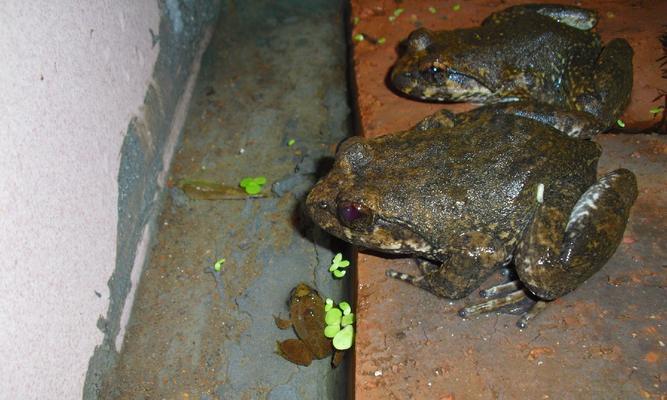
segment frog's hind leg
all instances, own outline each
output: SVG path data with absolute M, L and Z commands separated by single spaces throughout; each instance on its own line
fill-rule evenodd
M 633 50 L 625 39 L 614 39 L 605 46 L 599 56 L 593 71 L 593 81 L 578 87 L 573 87 L 574 91 L 573 96 L 574 106 L 577 110 L 586 112 L 594 116 L 607 128 L 614 124 L 629 102 L 633 81 L 633 69 L 632 64 Z M 570 82 L 580 81 L 586 78 L 573 76 L 567 78 Z M 576 74 L 575 69 L 571 69 L 570 74 Z
M 506 18 L 511 18 L 516 15 L 531 13 L 536 13 L 552 19 L 558 22 L 580 30 L 590 30 L 597 24 L 598 17 L 595 11 L 573 6 L 560 5 L 556 4 L 529 4 L 514 6 L 493 14 L 482 23 L 485 24 L 489 21 L 499 21 Z
M 630 170 L 620 169 L 604 175 L 583 194 L 572 209 L 569 215 L 555 205 L 548 205 L 549 199 L 545 198 L 538 205 L 533 216 L 532 221 L 526 229 L 515 254 L 515 267 L 520 280 L 531 293 L 543 300 L 553 300 L 573 290 L 600 269 L 614 253 L 621 240 L 629 214 L 630 209 L 637 195 L 636 179 Z

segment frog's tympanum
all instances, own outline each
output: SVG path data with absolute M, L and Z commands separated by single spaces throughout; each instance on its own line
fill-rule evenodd
M 614 39 L 603 47 L 599 37 L 592 29 L 598 19 L 593 11 L 570 6 L 533 4 L 512 7 L 490 15 L 480 27 L 447 31 L 432 31 L 422 28 L 411 33 L 405 43 L 405 51 L 391 71 L 391 80 L 395 88 L 411 97 L 432 101 L 492 103 L 514 101 L 540 102 L 558 106 L 562 109 L 583 112 L 605 129 L 615 122 L 629 100 L 632 83 L 632 49 L 624 39 Z
M 278 353 L 286 359 L 296 364 L 307 366 L 315 359 L 322 359 L 332 354 L 334 350 L 331 339 L 324 336 L 325 322 L 325 303 L 317 291 L 304 283 L 300 283 L 291 292 L 289 302 L 290 320 L 275 318 L 276 324 L 280 329 L 287 329 L 292 326 L 299 339 L 289 339 L 278 343 Z M 340 359 L 336 356 L 332 362 L 335 367 Z
M 524 105 L 520 108 L 509 103 L 487 106 L 456 115 L 443 111 L 425 119 L 412 129 L 371 139 L 351 138 L 340 144 L 333 169 L 311 190 L 305 205 L 311 218 L 329 233 L 359 246 L 384 252 L 410 254 L 427 261 L 421 263 L 422 276 L 414 276 L 389 270 L 389 276 L 403 280 L 445 298 L 457 299 L 466 296 L 482 284 L 494 269 L 513 265 L 519 280 L 502 287 L 518 289 L 506 297 L 463 309 L 460 313 L 464 316 L 490 310 L 512 302 L 531 298 L 537 301 L 519 322 L 522 327 L 544 304 L 573 290 L 603 266 L 620 243 L 631 207 L 637 195 L 636 180 L 630 171 L 623 169 L 614 170 L 597 179 L 596 170 L 601 148 L 595 142 L 583 139 L 595 133 L 576 125 L 576 119 L 564 120 L 562 111 L 547 105 Z M 564 135 L 561 126 L 582 133 L 578 137 Z M 497 294 L 503 288 L 497 288 L 486 293 Z

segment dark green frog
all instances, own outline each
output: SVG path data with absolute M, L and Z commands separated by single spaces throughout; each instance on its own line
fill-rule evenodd
M 391 80 L 395 88 L 411 97 L 432 101 L 465 101 L 483 103 L 518 101 L 540 102 L 558 106 L 563 109 L 585 112 L 598 123 L 600 129 L 608 128 L 618 117 L 628 102 L 632 85 L 632 49 L 624 39 L 614 39 L 603 47 L 597 33 L 591 31 L 596 22 L 596 12 L 571 6 L 533 4 L 512 7 L 490 15 L 480 27 L 447 31 L 431 31 L 421 28 L 413 32 L 406 41 L 406 50 L 392 69 Z
M 596 172 L 600 149 L 596 143 L 582 138 L 595 133 L 564 119 L 559 109 L 545 105 L 516 105 L 511 103 L 487 106 L 457 115 L 442 111 L 424 120 L 412 129 L 368 140 L 353 137 L 341 144 L 332 171 L 315 186 L 307 197 L 306 206 L 310 217 L 329 233 L 359 246 L 390 253 L 411 254 L 428 262 L 421 263 L 423 275 L 417 277 L 392 271 L 388 275 L 411 283 L 442 297 L 457 299 L 466 296 L 479 286 L 493 270 L 510 265 L 514 266 L 519 279 L 505 287 L 516 290 L 507 297 L 462 310 L 462 315 L 470 315 L 531 296 L 539 300 L 553 300 L 571 291 L 602 267 L 615 251 L 622 237 L 631 206 L 637 194 L 635 176 L 626 169 L 612 171 L 597 179 Z M 523 326 L 545 302 L 538 301 L 532 312 L 526 313 L 519 323 Z M 581 132 L 578 138 L 562 134 L 562 125 Z M 490 296 L 501 289 L 486 291 Z

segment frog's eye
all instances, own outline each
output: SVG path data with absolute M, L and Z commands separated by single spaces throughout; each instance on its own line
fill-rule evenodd
M 369 208 L 359 203 L 349 202 L 346 201 L 339 204 L 337 209 L 338 219 L 343 225 L 356 230 L 366 231 L 371 228 L 373 220 L 373 213 Z
M 446 78 L 444 69 L 433 65 L 425 69 L 421 74 L 424 79 L 429 82 L 436 84 L 441 84 Z

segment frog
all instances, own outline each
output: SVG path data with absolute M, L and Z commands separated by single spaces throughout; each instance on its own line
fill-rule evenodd
M 404 50 L 392 69 L 389 81 L 399 93 L 414 99 L 436 102 L 467 102 L 483 104 L 522 101 L 545 103 L 567 110 L 582 112 L 590 119 L 589 124 L 597 123 L 600 130 L 606 130 L 614 124 L 629 101 L 633 79 L 632 61 L 633 49 L 625 39 L 616 38 L 603 45 L 599 36 L 593 29 L 597 21 L 596 11 L 577 7 L 552 4 L 530 4 L 511 7 L 492 14 L 476 27 L 451 30 L 435 31 L 423 27 L 413 31 L 403 43 Z
M 277 342 L 277 353 L 287 360 L 298 365 L 307 366 L 311 364 L 314 359 L 323 359 L 333 354 L 332 366 L 336 367 L 341 361 L 342 353 L 334 350 L 331 340 L 324 335 L 325 324 L 325 303 L 318 291 L 307 284 L 302 282 L 295 286 L 291 291 L 288 303 L 290 318 L 286 320 L 278 317 L 274 317 L 277 327 L 281 329 L 293 328 L 298 338 L 281 341 Z
M 387 275 L 447 299 L 462 299 L 481 286 L 494 271 L 511 269 L 516 279 L 481 292 L 485 301 L 461 309 L 459 314 L 464 317 L 521 304 L 515 311 L 520 316 L 517 326 L 524 327 L 550 302 L 574 290 L 602 267 L 614 253 L 622 238 L 632 205 L 637 195 L 636 178 L 630 170 L 619 168 L 597 178 L 597 165 L 601 152 L 600 146 L 589 138 L 600 132 L 594 126 L 582 127 L 575 118 L 558 107 L 537 103 L 503 103 L 483 106 L 457 115 L 442 109 L 409 129 L 368 139 L 353 136 L 340 144 L 331 170 L 312 189 L 306 198 L 305 209 L 310 218 L 325 231 L 356 246 L 385 253 L 410 255 L 419 261 L 421 275 L 413 275 L 389 269 Z

